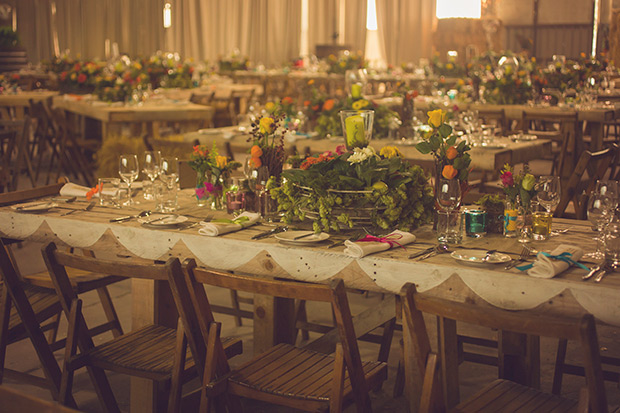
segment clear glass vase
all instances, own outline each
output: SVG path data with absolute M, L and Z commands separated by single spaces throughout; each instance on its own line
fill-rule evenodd
M 208 205 L 209 194 L 206 190 L 205 184 L 209 181 L 205 171 L 197 171 L 196 185 L 195 194 L 198 206 L 204 206 Z

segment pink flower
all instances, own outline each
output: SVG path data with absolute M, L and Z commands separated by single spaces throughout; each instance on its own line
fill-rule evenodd
M 207 192 L 211 193 L 213 192 L 215 188 L 213 184 L 209 182 L 208 182 L 206 183 L 205 184 L 205 188 Z
M 322 156 L 325 157 L 332 157 L 333 155 L 331 151 L 326 151 L 322 153 Z
M 335 150 L 337 155 L 341 155 L 345 153 L 346 153 L 346 149 L 345 145 L 338 145 Z
M 501 174 L 500 178 L 503 186 L 505 187 L 509 187 L 514 185 L 514 180 L 512 172 L 508 171 L 506 171 Z
M 205 195 L 205 188 L 201 187 L 199 187 L 195 189 L 196 196 L 198 199 L 202 199 Z

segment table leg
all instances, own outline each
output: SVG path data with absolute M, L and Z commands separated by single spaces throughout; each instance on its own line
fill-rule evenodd
M 603 149 L 603 140 L 604 130 L 602 122 L 590 122 L 589 125 L 590 126 L 591 140 L 590 151 L 593 152 L 599 151 Z
M 540 388 L 540 338 L 537 336 L 529 336 L 512 332 L 500 331 L 499 336 L 499 377 L 532 387 Z
M 132 330 L 151 324 L 158 324 L 170 327 L 176 328 L 178 315 L 174 301 L 167 282 L 139 279 L 132 279 Z M 165 411 L 166 404 L 162 397 L 166 395 L 166 388 L 158 386 L 156 382 L 146 379 L 132 377 L 130 392 L 130 412 L 150 412 Z
M 295 336 L 295 311 L 294 300 L 256 294 L 254 297 L 254 354 L 260 354 L 276 344 L 283 343 L 294 344 Z

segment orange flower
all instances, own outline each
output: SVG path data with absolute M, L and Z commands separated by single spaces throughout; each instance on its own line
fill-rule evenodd
M 257 145 L 252 146 L 252 147 L 250 152 L 252 157 L 255 158 L 260 158 L 261 155 L 262 157 L 263 152 L 261 148 Z
M 451 160 L 456 158 L 458 156 L 458 152 L 456 148 L 453 146 L 449 146 L 446 151 L 446 155 L 447 159 Z
M 453 167 L 452 165 L 445 165 L 442 171 L 442 176 L 447 179 L 452 179 L 456 177 L 458 173 L 458 170 Z
M 86 198 L 90 201 L 95 194 L 101 191 L 101 190 L 103 186 L 102 184 L 98 184 L 98 185 L 90 189 L 86 194 Z
M 250 161 L 251 166 L 255 167 L 253 168 L 258 168 L 262 166 L 262 162 L 260 158 L 261 157 L 252 157 Z
M 327 110 L 326 111 L 333 109 L 335 103 L 334 99 L 329 99 L 325 101 L 323 105 L 323 110 Z
M 293 99 L 290 97 L 284 97 L 283 99 L 282 97 L 281 103 L 284 104 L 288 105 L 293 104 Z
M 309 106 L 311 102 L 309 100 L 305 100 L 303 103 L 304 108 L 305 107 Z

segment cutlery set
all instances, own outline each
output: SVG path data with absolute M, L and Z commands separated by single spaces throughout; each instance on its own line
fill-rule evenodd
M 77 209 L 72 209 L 60 215 L 63 216 L 69 215 L 78 211 L 89 211 L 95 206 L 95 202 L 93 201 L 91 202 L 83 208 Z

